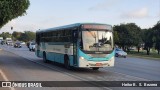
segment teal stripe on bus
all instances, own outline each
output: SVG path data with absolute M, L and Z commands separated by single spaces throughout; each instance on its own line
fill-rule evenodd
M 84 53 L 79 49 L 78 52 L 79 50 L 79 57 L 85 57 L 83 58 L 89 61 L 107 61 L 111 59 L 113 56 L 114 58 L 115 52 L 115 50 L 113 50 L 113 52 L 109 54 L 104 57 L 100 58 L 95 58 L 88 55 Z

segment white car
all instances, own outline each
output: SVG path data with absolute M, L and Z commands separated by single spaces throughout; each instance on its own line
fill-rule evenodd
M 35 51 L 35 43 L 34 42 L 30 42 L 29 45 L 29 51 Z
M 117 48 L 115 50 L 115 56 L 118 57 L 122 57 L 126 58 L 127 55 L 128 54 L 121 49 Z
M 21 42 L 21 44 L 25 45 L 25 42 Z
M 6 44 L 10 46 L 13 46 L 13 42 L 11 41 L 7 41 L 7 43 Z

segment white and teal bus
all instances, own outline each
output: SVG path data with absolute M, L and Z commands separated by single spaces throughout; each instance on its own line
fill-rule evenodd
M 44 63 L 45 62 L 52 61 L 60 63 L 65 65 L 66 68 L 76 67 L 83 68 L 92 68 L 93 70 L 97 70 L 102 67 L 110 67 L 114 66 L 114 55 L 115 55 L 113 39 L 113 32 L 112 27 L 111 25 L 94 23 L 75 23 L 77 24 L 73 24 L 59 27 L 51 28 L 43 30 L 38 30 L 36 33 L 36 48 L 35 52 L 38 57 L 43 58 Z

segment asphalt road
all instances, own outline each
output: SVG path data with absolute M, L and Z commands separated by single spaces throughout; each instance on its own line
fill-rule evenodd
M 154 60 L 156 59 L 151 60 L 147 59 L 137 58 L 132 57 L 128 57 L 126 58 L 116 58 L 115 67 L 113 68 L 105 68 L 105 70 L 112 70 L 112 71 L 121 73 L 137 77 L 143 78 L 147 80 L 149 80 L 160 81 L 160 60 Z
M 56 69 L 52 69 L 36 63 L 29 61 L 26 59 L 15 54 L 5 51 L 0 51 L 0 65 L 1 75 L 1 79 L 0 81 L 18 81 L 80 81 L 80 80 L 76 78 L 66 74 L 62 72 L 57 71 Z M 59 90 L 59 88 L 53 87 L 55 88 L 11 88 L 11 90 Z M 86 89 L 93 90 L 99 90 L 102 88 L 95 88 L 91 87 Z M 67 89 L 76 90 L 81 90 L 83 89 L 77 88 L 69 88 Z M 61 89 L 65 90 L 66 88 L 67 87 L 62 87 Z M 0 88 L 0 90 L 4 90 L 4 88 Z M 3 74 L 6 77 L 5 79 L 3 76 Z
M 53 63 L 48 63 L 50 64 L 43 63 L 42 59 L 38 58 L 34 55 L 34 52 L 29 52 L 28 48 L 24 46 L 23 48 L 15 48 L 8 46 L 0 46 L 3 50 L 0 51 L 0 70 L 2 71 L 9 81 L 144 81 L 153 80 L 157 81 L 160 80 L 160 72 L 159 68 L 160 66 L 160 62 L 157 60 L 148 60 L 136 58 L 129 58 L 131 57 L 123 58 L 116 58 L 115 65 L 115 67 L 111 68 L 103 68 L 98 71 L 94 71 L 90 69 L 79 69 L 67 70 L 61 65 Z M 83 90 L 87 89 L 96 90 L 100 89 L 100 90 L 104 89 L 109 90 L 136 90 L 134 89 L 141 90 L 149 90 L 151 89 L 156 90 L 160 89 L 160 88 L 141 88 L 139 87 L 135 88 L 113 87 L 85 87 L 81 88 L 75 87 L 63 88 L 65 87 L 59 88 L 54 87 L 52 88 L 34 88 L 34 90 L 51 90 L 55 89 L 60 90 Z M 27 88 L 13 88 L 16 90 L 31 90 L 33 89 Z M 3 81 L 5 77 L 2 77 L 2 73 L 1 72 L 0 80 Z M 5 88 L 1 89 L 0 87 L 0 90 L 2 90 Z

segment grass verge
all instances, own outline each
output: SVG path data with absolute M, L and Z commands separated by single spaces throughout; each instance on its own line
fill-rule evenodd
M 150 52 L 150 55 L 147 55 L 146 51 L 140 51 L 139 53 L 136 51 L 129 51 L 131 52 L 127 52 L 129 56 L 136 56 L 144 58 L 151 58 L 155 59 L 160 60 L 160 54 L 154 52 Z

